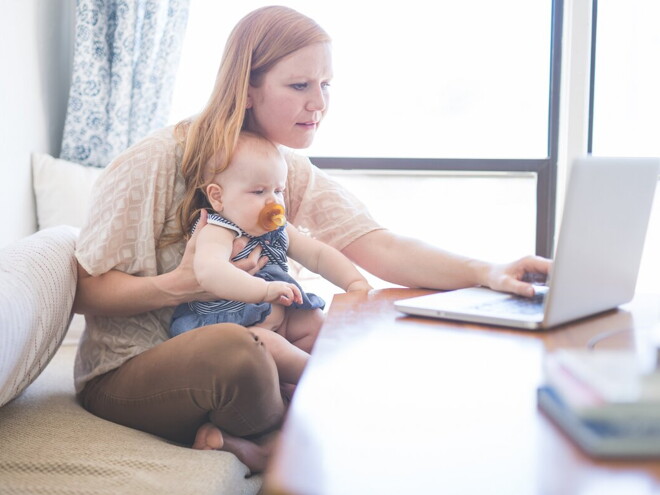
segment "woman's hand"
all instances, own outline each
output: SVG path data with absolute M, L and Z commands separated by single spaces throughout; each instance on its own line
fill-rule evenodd
M 527 297 L 532 297 L 535 293 L 534 288 L 531 282 L 536 281 L 544 281 L 548 274 L 552 263 L 550 260 L 537 256 L 528 256 L 511 263 L 492 265 L 484 284 L 495 290 L 509 292 Z
M 262 254 L 262 248 L 258 244 L 247 257 L 237 261 L 232 261 L 231 263 L 238 268 L 252 275 L 256 273 L 264 267 L 268 261 L 268 257 Z M 232 247 L 231 260 L 244 249 L 249 241 L 244 235 L 235 240 Z

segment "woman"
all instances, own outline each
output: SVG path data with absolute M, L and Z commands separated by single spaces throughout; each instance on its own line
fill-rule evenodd
M 197 448 L 227 450 L 237 455 L 254 473 L 265 468 L 271 435 L 281 424 L 286 409 L 273 359 L 258 339 L 241 326 L 229 324 L 210 325 L 167 340 L 167 328 L 174 306 L 185 302 L 214 299 L 200 288 L 191 268 L 197 234 L 205 226 L 205 217 L 187 243 L 184 239 L 194 220 L 183 214 L 202 192 L 190 184 L 201 184 L 204 167 L 211 157 L 220 157 L 220 169 L 232 158 L 241 128 L 257 133 L 273 142 L 294 149 L 309 147 L 328 108 L 328 88 L 332 75 L 329 37 L 313 20 L 285 7 L 268 7 L 251 12 L 237 24 L 228 41 L 211 98 L 201 114 L 174 128 L 162 129 L 114 159 L 95 186 L 93 208 L 87 225 L 81 232 L 76 253 L 80 268 L 75 311 L 86 315 L 87 326 L 79 347 L 75 371 L 77 393 L 84 407 L 98 416 Z M 300 156 L 290 152 L 286 157 L 288 168 L 286 208 L 290 222 L 343 252 L 354 262 L 383 279 L 399 285 L 445 289 L 481 285 L 530 296 L 534 289 L 521 278 L 528 272 L 548 273 L 549 261 L 532 256 L 507 265 L 495 265 L 451 254 L 414 239 L 402 237 L 379 226 L 359 201 Z M 237 266 L 252 273 L 264 265 L 257 251 Z

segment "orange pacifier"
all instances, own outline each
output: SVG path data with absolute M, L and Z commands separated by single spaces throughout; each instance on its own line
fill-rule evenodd
M 258 222 L 261 227 L 268 231 L 272 231 L 286 224 L 285 210 L 283 206 L 277 203 L 267 203 L 259 214 Z

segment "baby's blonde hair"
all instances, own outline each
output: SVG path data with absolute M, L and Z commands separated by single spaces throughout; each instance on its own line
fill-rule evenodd
M 280 147 L 260 134 L 244 129 L 239 132 L 236 144 L 232 158 L 229 162 L 221 164 L 212 157 L 207 163 L 204 171 L 203 180 L 205 185 L 215 181 L 219 175 L 228 170 L 232 162 L 236 157 L 240 150 L 250 146 L 254 150 L 262 150 L 266 153 L 273 153 L 282 156 Z
M 315 21 L 288 7 L 271 6 L 258 9 L 248 14 L 235 26 L 228 39 L 212 93 L 206 106 L 198 116 L 178 123 L 175 132 L 183 146 L 182 171 L 186 188 L 183 200 L 178 209 L 180 231 L 177 240 L 188 236 L 200 209 L 210 207 L 204 192 L 208 176 L 205 169 L 212 158 L 217 171 L 221 171 L 228 165 L 237 146 L 239 135 L 246 125 L 246 110 L 249 86 L 258 87 L 262 82 L 263 76 L 281 59 L 300 49 L 315 43 L 331 42 L 329 36 Z

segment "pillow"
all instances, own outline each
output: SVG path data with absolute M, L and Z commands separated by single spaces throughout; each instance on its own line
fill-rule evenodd
M 48 154 L 32 153 L 33 188 L 35 193 L 38 229 L 43 229 L 59 225 L 69 225 L 80 228 L 84 225 L 88 213 L 90 192 L 93 184 L 103 169 L 91 167 L 68 161 L 54 158 Z
M 78 229 L 66 226 L 60 226 L 41 231 L 19 240 L 0 250 L 0 407 L 21 393 L 44 369 L 61 343 L 71 319 L 71 311 L 76 289 L 77 269 L 74 252 Z

